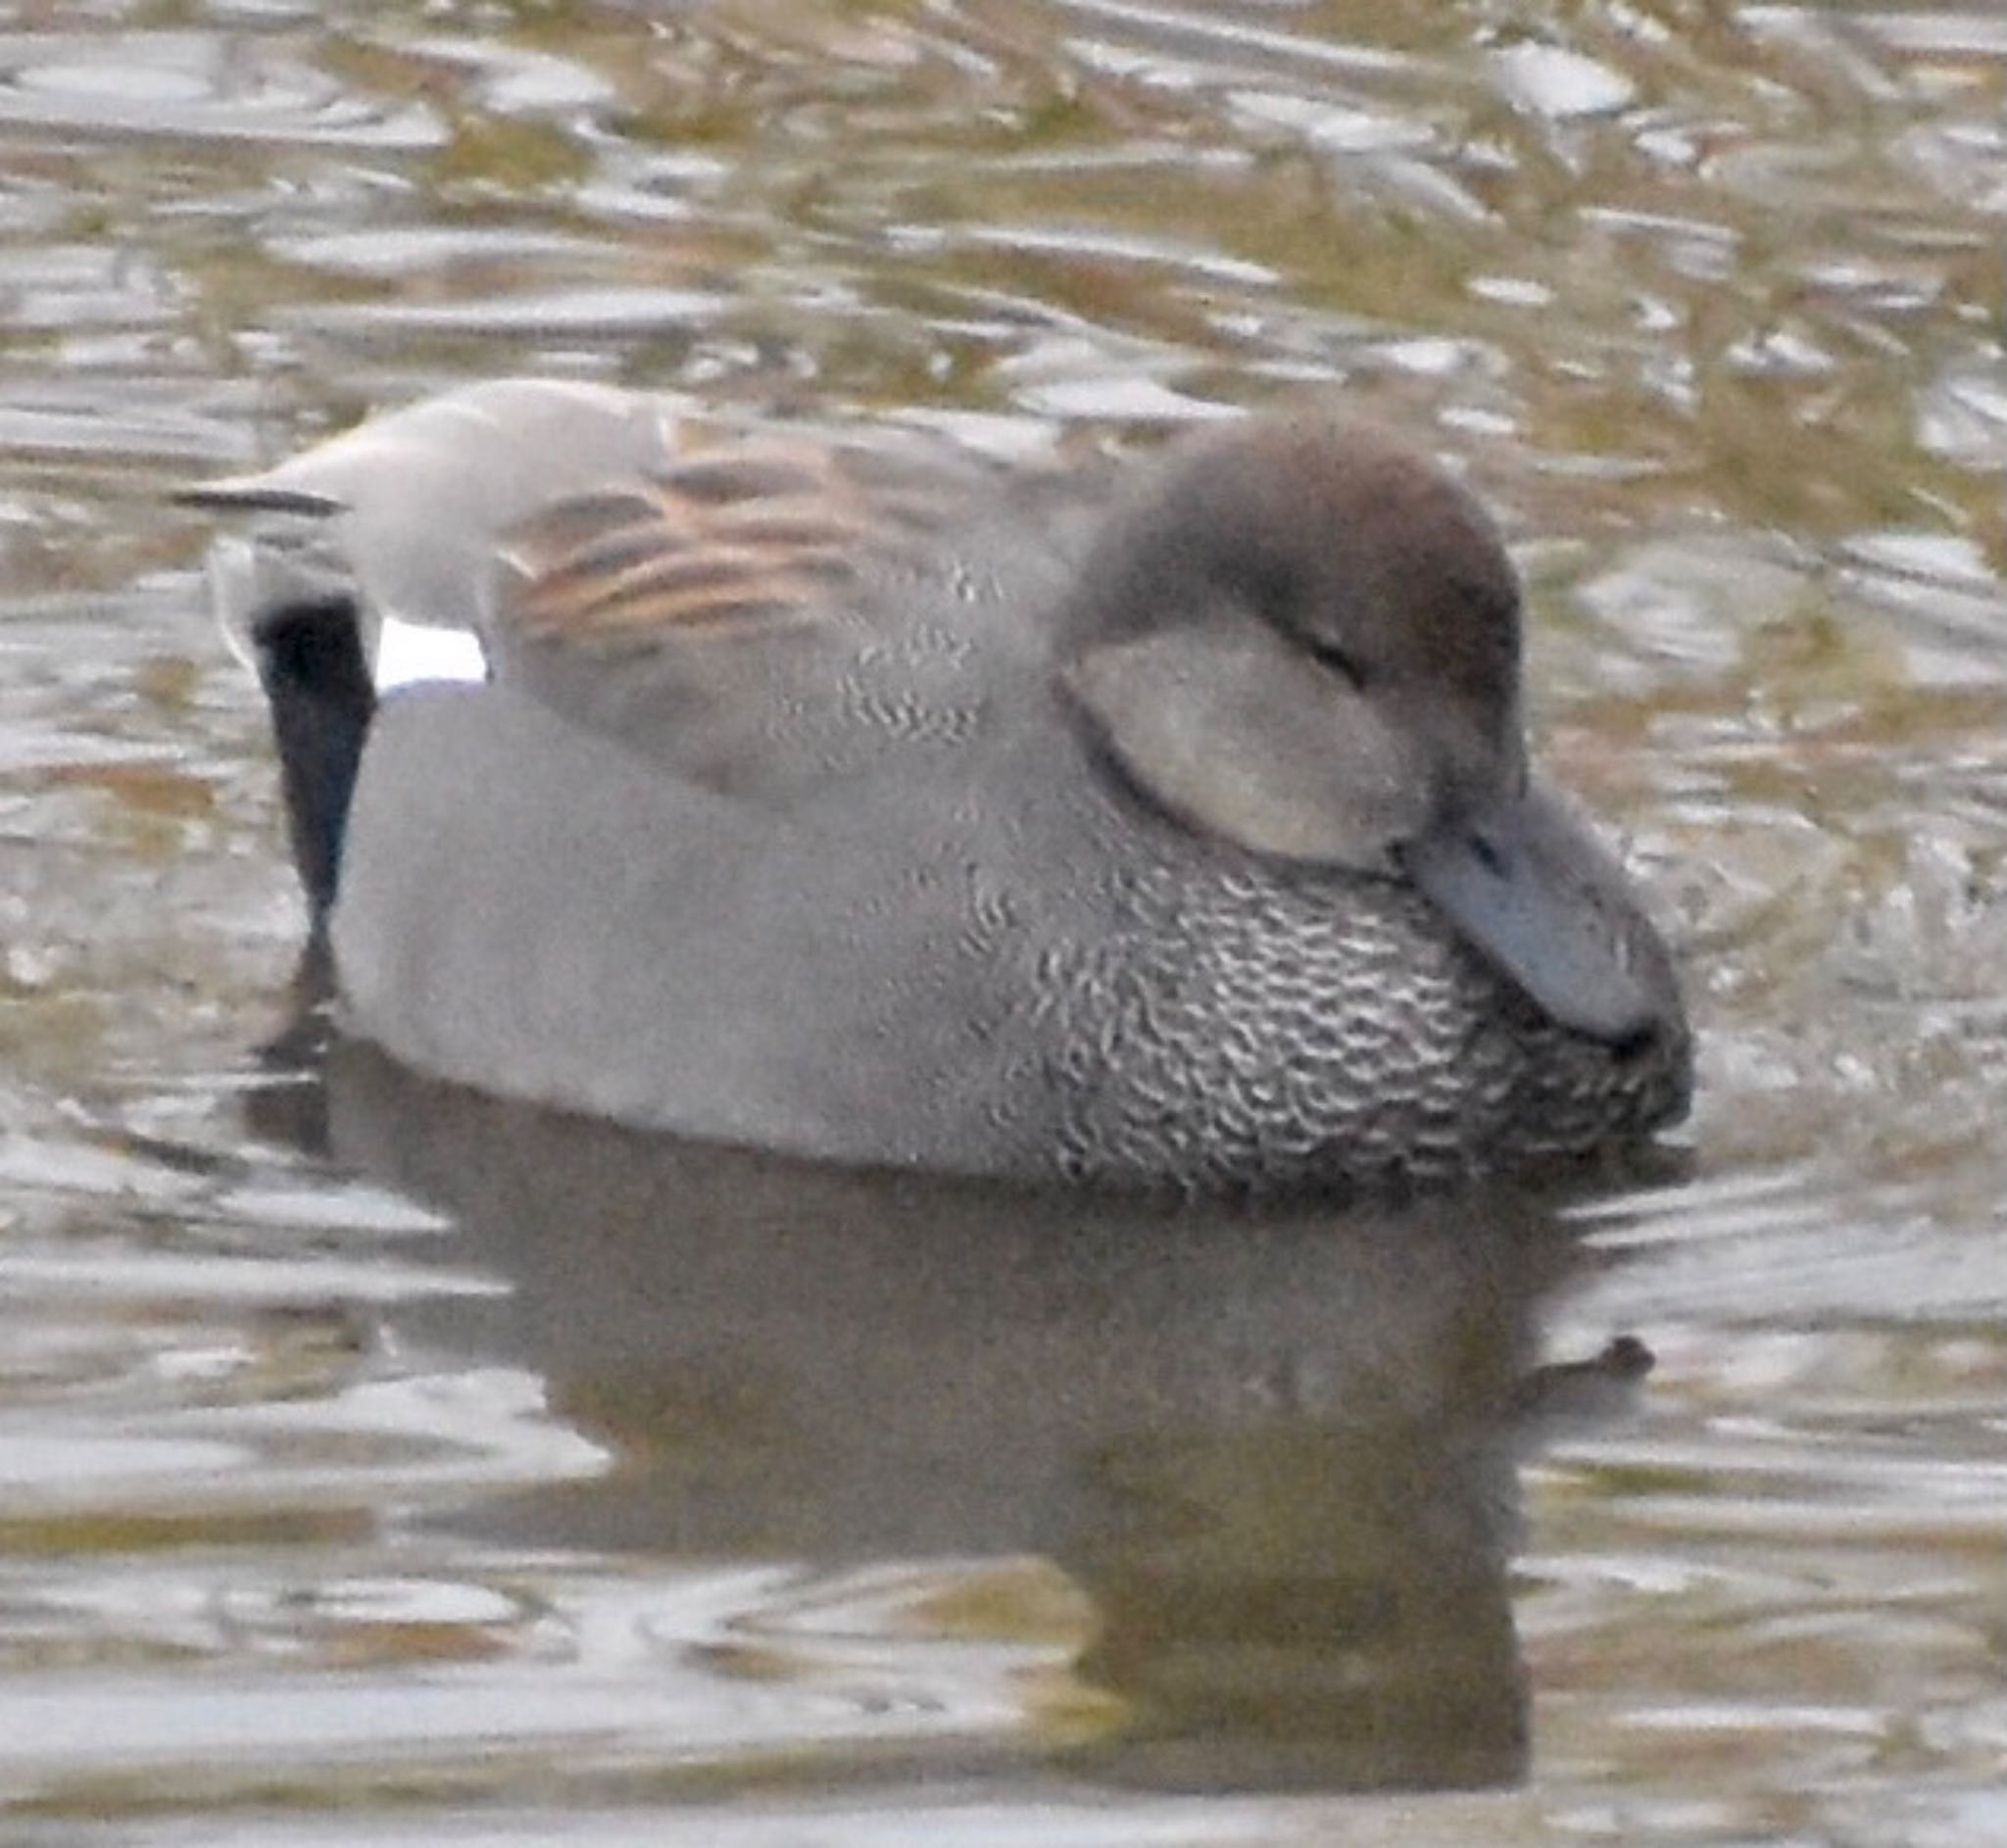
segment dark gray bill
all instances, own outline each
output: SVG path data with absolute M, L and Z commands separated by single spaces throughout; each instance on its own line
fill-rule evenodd
M 1640 911 L 1618 865 L 1587 827 L 1551 793 L 1533 785 L 1525 795 L 1460 817 L 1407 844 L 1401 854 L 1411 878 L 1468 941 L 1561 1026 L 1617 1046 L 1656 1031 L 1678 1008 L 1671 964 L 1657 936 Z

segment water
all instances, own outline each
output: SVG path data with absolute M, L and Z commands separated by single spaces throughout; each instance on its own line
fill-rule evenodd
M 370 6 L 77 4 L 0 13 L 0 1834 L 96 1843 L 1006 1845 L 2006 1840 L 2007 1262 L 2002 1240 L 2007 362 L 2007 27 L 1990 5 L 1131 4 Z M 657 1146 L 426 1093 L 359 1054 L 314 1084 L 273 1054 L 298 927 L 257 699 L 200 610 L 201 524 L 164 506 L 171 482 L 270 458 L 377 405 L 509 369 L 677 387 L 748 412 L 870 413 L 949 426 L 997 451 L 1150 443 L 1190 420 L 1329 380 L 1459 458 L 1512 533 L 1533 591 L 1532 690 L 1547 761 L 1616 827 L 1678 938 L 1705 1051 L 1682 1177 L 1552 1210 L 1492 1195 L 1403 1214 L 1229 1223 L 831 1176 Z

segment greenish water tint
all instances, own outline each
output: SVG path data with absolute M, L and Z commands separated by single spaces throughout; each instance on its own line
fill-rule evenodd
M 2002 1246 L 2007 709 L 2007 25 L 1991 5 L 1141 4 L 1128 0 L 312 7 L 73 2 L 0 15 L 0 1830 L 122 1843 L 1199 1844 L 1991 1840 L 2007 1833 L 1998 1615 L 2007 1583 L 2007 1246 Z M 1147 445 L 1191 419 L 1332 382 L 1460 461 L 1509 528 L 1533 590 L 1532 691 L 1548 761 L 1616 827 L 1678 938 L 1706 1049 L 1685 1178 L 1568 1210 L 1486 1196 L 1415 1214 L 1224 1224 L 813 1174 L 645 1145 L 416 1089 L 363 1056 L 317 1082 L 271 1056 L 298 930 L 258 700 L 201 612 L 202 526 L 165 507 L 171 482 L 272 457 L 377 405 L 511 369 L 673 387 L 751 412 L 862 413 L 945 426 L 998 453 Z

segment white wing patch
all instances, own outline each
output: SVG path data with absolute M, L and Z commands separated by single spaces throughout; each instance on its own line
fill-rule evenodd
M 385 611 L 378 622 L 372 681 L 379 698 L 412 685 L 444 683 L 480 684 L 490 677 L 489 662 L 480 638 L 470 630 L 412 622 Z

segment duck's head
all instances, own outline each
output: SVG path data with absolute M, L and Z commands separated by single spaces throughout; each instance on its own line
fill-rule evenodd
M 1284 862 L 1411 881 L 1458 933 L 1562 1026 L 1621 1046 L 1677 1020 L 1680 1003 L 1669 961 L 1621 870 L 1567 808 L 1529 774 L 1521 703 L 1521 608 L 1518 581 L 1495 526 L 1476 500 L 1423 452 L 1380 429 L 1314 413 L 1242 421 L 1181 447 L 1101 534 L 1068 610 L 1065 684 L 1126 777 L 1181 825 L 1234 848 Z

